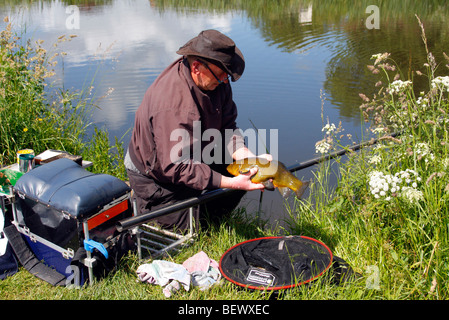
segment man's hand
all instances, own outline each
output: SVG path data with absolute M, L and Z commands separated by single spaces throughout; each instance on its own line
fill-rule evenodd
M 241 174 L 237 176 L 233 177 L 222 176 L 220 188 L 226 188 L 242 190 L 248 191 L 264 189 L 264 185 L 259 183 L 255 183 L 251 182 L 251 177 L 257 173 L 258 169 L 259 168 L 255 167 L 250 169 L 248 173 Z

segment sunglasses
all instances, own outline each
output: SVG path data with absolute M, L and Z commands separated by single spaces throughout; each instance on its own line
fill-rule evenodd
M 206 62 L 202 61 L 203 60 L 198 60 L 201 64 L 205 66 L 215 78 L 219 84 L 221 84 L 225 82 L 226 81 L 230 82 L 229 81 L 229 76 L 230 78 L 229 74 L 226 73 L 226 78 L 225 76 L 224 80 L 220 80 L 216 75 L 211 69 Z

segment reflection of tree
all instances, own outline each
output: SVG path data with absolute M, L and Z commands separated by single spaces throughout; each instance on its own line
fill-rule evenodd
M 361 101 L 357 93 L 373 94 L 376 89 L 372 85 L 380 78 L 369 72 L 365 65 L 372 63 L 370 57 L 375 53 L 390 52 L 402 71 L 404 79 L 412 78 L 418 85 L 418 89 L 427 84 L 425 77 L 413 76 L 412 70 L 421 69 L 426 58 L 417 21 L 414 15 L 418 13 L 425 26 L 430 49 L 435 55 L 438 62 L 443 61 L 442 56 L 448 37 L 447 17 L 449 16 L 449 4 L 444 0 L 412 1 L 377 1 L 380 11 L 380 30 L 370 30 L 366 28 L 365 21 L 370 14 L 366 12 L 367 6 L 373 4 L 371 0 L 350 1 L 346 0 L 333 1 L 305 0 L 232 0 L 222 1 L 200 0 L 148 0 L 148 4 L 160 12 L 171 11 L 181 12 L 185 14 L 200 12 L 220 13 L 235 12 L 246 15 L 268 44 L 294 54 L 302 54 L 316 47 L 325 47 L 331 52 L 326 71 L 326 80 L 323 85 L 331 102 L 340 109 L 340 116 L 354 118 L 359 114 L 358 107 Z M 60 0 L 65 5 L 79 5 L 81 10 L 88 10 L 96 6 L 112 5 L 113 0 Z M 0 6 L 37 5 L 35 0 L 3 0 Z M 38 3 L 45 2 L 51 3 L 55 0 L 42 0 Z
M 358 106 L 362 103 L 357 93 L 374 94 L 378 89 L 373 86 L 380 79 L 380 75 L 373 75 L 366 66 L 373 63 L 369 58 L 374 54 L 385 52 L 389 52 L 398 65 L 398 69 L 402 74 L 402 79 L 413 79 L 416 91 L 422 91 L 428 83 L 427 78 L 414 75 L 412 71 L 423 69 L 423 65 L 426 61 L 426 55 L 415 15 L 416 12 L 422 13 L 421 19 L 427 22 L 428 28 L 427 33 L 431 50 L 440 62 L 443 61 L 442 53 L 447 42 L 448 30 L 447 26 L 443 27 L 448 16 L 449 6 L 443 1 L 409 2 L 405 6 L 403 1 L 398 2 L 392 1 L 383 2 L 380 6 L 380 30 L 370 30 L 366 28 L 365 19 L 370 15 L 365 13 L 365 9 L 369 5 L 369 1 L 341 1 L 337 2 L 319 1 L 309 1 L 313 9 L 312 24 L 305 26 L 295 19 L 297 12 L 285 11 L 275 18 L 271 15 L 255 20 L 254 25 L 259 28 L 269 43 L 289 52 L 303 53 L 316 45 L 328 46 L 333 54 L 327 65 L 324 88 L 331 103 L 339 108 L 341 117 L 358 120 L 359 111 Z M 299 10 L 305 7 L 304 2 L 298 1 Z M 442 67 L 439 71 L 445 71 Z
M 426 61 L 426 54 L 420 34 L 420 30 L 416 18 L 412 16 L 387 22 L 383 21 L 379 30 L 368 30 L 362 25 L 355 23 L 347 23 L 344 28 L 347 38 L 344 52 L 339 52 L 329 61 L 326 73 L 326 80 L 323 87 L 328 92 L 332 102 L 340 108 L 340 115 L 344 117 L 353 118 L 354 112 L 358 112 L 356 107 L 362 102 L 358 97 L 358 93 L 363 93 L 369 96 L 379 90 L 372 85 L 380 79 L 382 75 L 373 75 L 366 66 L 375 62 L 369 58 L 374 54 L 389 52 L 397 65 L 397 71 L 392 72 L 391 79 L 399 72 L 403 80 L 411 79 L 414 83 L 415 92 L 424 91 L 428 85 L 428 78 L 418 76 L 413 72 L 417 70 L 425 71 L 423 65 Z M 437 58 L 441 62 L 443 58 L 442 54 L 447 34 L 437 23 L 427 30 L 428 36 L 432 43 L 431 48 Z M 446 71 L 441 68 L 439 72 Z
M 60 0 L 61 3 L 68 6 L 71 5 L 77 5 L 84 8 L 89 8 L 89 7 L 109 5 L 112 4 L 113 0 Z M 2 7 L 21 6 L 25 6 L 36 5 L 36 1 L 34 0 L 23 0 L 19 1 L 15 0 L 3 0 L 1 4 L 0 3 L 0 8 Z M 41 1 L 50 3 L 55 1 L 53 0 L 41 0 Z
M 373 63 L 369 58 L 374 54 L 390 51 L 405 79 L 413 78 L 418 90 L 427 84 L 425 77 L 416 78 L 411 71 L 421 69 L 426 58 L 415 13 L 419 14 L 425 25 L 428 25 L 427 33 L 430 49 L 438 59 L 442 54 L 447 43 L 448 29 L 445 22 L 449 14 L 449 5 L 444 0 L 416 1 L 383 1 L 378 3 L 380 14 L 380 30 L 370 30 L 366 28 L 365 21 L 370 14 L 365 12 L 368 5 L 373 4 L 371 0 L 353 1 L 346 0 L 334 1 L 302 0 L 281 1 L 255 0 L 240 1 L 236 0 L 221 1 L 191 0 L 152 0 L 160 9 L 171 8 L 178 10 L 190 10 L 194 8 L 216 12 L 239 10 L 245 13 L 268 43 L 288 52 L 301 54 L 318 45 L 330 47 L 333 55 L 328 63 L 324 87 L 332 103 L 339 108 L 341 117 L 356 118 L 359 113 L 358 106 L 362 103 L 357 93 L 373 94 L 376 89 L 373 85 L 381 76 L 372 75 L 366 66 Z M 306 11 L 310 18 L 309 8 L 311 8 L 311 23 L 306 24 L 302 23 L 301 15 Z

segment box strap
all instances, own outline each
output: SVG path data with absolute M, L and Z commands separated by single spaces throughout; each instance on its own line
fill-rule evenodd
M 15 225 L 12 224 L 5 228 L 4 229 L 4 233 L 8 239 L 11 246 L 20 263 L 24 266 L 23 267 L 38 278 L 47 282 L 55 286 L 64 286 L 66 283 L 66 277 L 62 274 L 51 268 L 38 260 L 34 254 L 25 242 L 17 229 Z

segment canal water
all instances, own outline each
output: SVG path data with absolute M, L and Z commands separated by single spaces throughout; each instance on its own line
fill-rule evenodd
M 239 110 L 238 125 L 243 130 L 256 128 L 268 134 L 259 137 L 268 149 L 276 148 L 279 160 L 291 166 L 317 156 L 314 144 L 323 138 L 322 128 L 327 123 L 340 124 L 353 138 L 346 143 L 358 142 L 366 134 L 359 107 L 362 102 L 359 93 L 371 94 L 375 92 L 374 84 L 381 75 L 374 75 L 365 67 L 373 62 L 372 55 L 388 51 L 396 62 L 404 80 L 411 79 L 425 87 L 426 79 L 415 79 L 414 69 L 424 71 L 423 65 L 426 61 L 426 54 L 415 13 L 421 18 L 426 29 L 429 47 L 439 62 L 444 62 L 443 51 L 449 52 L 448 29 L 449 5 L 444 1 L 231 1 L 197 1 L 99 0 L 69 1 L 57 0 L 21 1 L 3 0 L 0 4 L 0 17 L 8 17 L 23 38 L 43 39 L 45 48 L 67 52 L 57 65 L 53 85 L 91 93 L 97 105 L 93 112 L 92 121 L 96 126 L 108 128 L 112 141 L 117 136 L 127 147 L 134 120 L 134 114 L 145 92 L 161 71 L 177 57 L 176 50 L 203 29 L 217 29 L 232 38 L 245 56 L 246 68 L 242 79 L 232 84 L 234 100 Z M 278 192 L 265 192 L 260 216 L 273 222 L 280 221 L 287 216 L 283 201 Z M 241 202 L 251 212 L 258 209 L 259 192 L 252 192 Z M 312 179 L 314 168 L 296 172 L 299 178 Z M 53 46 L 61 35 L 74 36 L 71 41 L 59 43 L 57 50 Z M 276 146 L 269 138 L 269 133 L 275 131 L 278 138 Z M 7 24 L 1 19 L 1 29 Z M 266 150 L 252 150 L 263 154 Z

